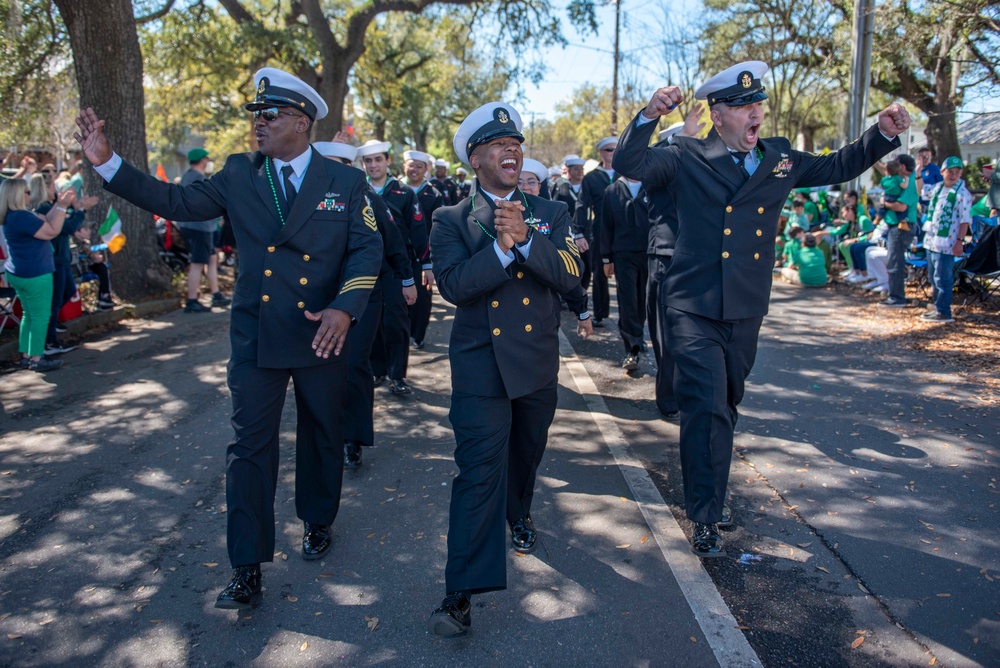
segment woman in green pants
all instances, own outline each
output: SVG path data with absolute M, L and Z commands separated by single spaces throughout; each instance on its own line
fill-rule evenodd
M 61 232 L 68 208 L 76 199 L 75 189 L 68 189 L 60 195 L 55 205 L 44 218 L 26 209 L 27 198 L 30 194 L 25 180 L 18 178 L 3 181 L 0 185 L 0 223 L 5 241 L 7 259 L 4 266 L 8 281 L 15 290 L 22 305 L 23 315 L 20 326 L 19 349 L 28 368 L 41 372 L 57 369 L 62 365 L 62 361 L 43 358 L 45 341 L 51 310 L 54 264 L 51 240 Z

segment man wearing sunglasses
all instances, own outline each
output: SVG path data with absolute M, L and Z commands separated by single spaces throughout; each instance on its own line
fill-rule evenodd
M 232 397 L 234 437 L 227 449 L 227 547 L 234 571 L 230 583 L 217 597 L 216 608 L 245 610 L 261 600 L 261 562 L 272 562 L 275 549 L 274 495 L 277 478 L 279 424 L 289 379 L 294 379 L 298 423 L 296 433 L 296 512 L 305 524 L 301 555 L 308 560 L 319 559 L 330 549 L 331 527 L 339 507 L 343 467 L 343 396 L 348 369 L 346 341 L 350 325 L 362 315 L 379 272 L 383 248 L 372 210 L 364 198 L 368 187 L 359 171 L 323 158 L 309 143 L 313 122 L 327 115 L 327 106 L 314 89 L 291 74 L 265 67 L 255 74 L 256 98 L 245 107 L 254 113 L 254 129 L 259 151 L 229 156 L 223 169 L 208 179 L 185 187 L 164 183 L 125 162 L 114 153 L 104 131 L 104 122 L 89 108 L 77 118 L 77 139 L 111 192 L 168 219 L 201 220 L 227 215 L 235 231 L 242 267 L 234 292 L 230 322 L 231 352 L 227 378 Z

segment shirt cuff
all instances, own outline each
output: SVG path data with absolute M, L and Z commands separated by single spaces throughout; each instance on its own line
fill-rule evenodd
M 636 123 L 636 127 L 641 127 L 650 123 L 654 122 L 659 119 L 650 119 L 646 117 L 643 113 L 640 113 L 637 118 Z
M 497 241 L 494 241 L 493 247 L 498 258 L 505 269 L 516 260 L 512 251 L 503 252 Z
M 411 278 L 407 279 L 403 279 L 402 282 L 403 287 L 411 287 L 415 285 L 415 279 Z
M 428 270 L 432 270 L 433 268 L 433 264 L 428 263 L 430 264 L 423 264 L 421 265 L 421 269 L 425 271 Z
M 590 319 L 591 315 L 589 311 L 590 310 L 578 314 L 578 320 L 580 321 L 584 321 L 588 319 Z
M 892 142 L 895 138 L 896 137 L 890 137 L 888 136 L 883 132 L 879 129 L 880 134 L 888 141 Z
M 117 153 L 113 153 L 112 157 L 106 162 L 101 165 L 95 165 L 94 168 L 96 172 L 100 175 L 105 182 L 109 182 L 113 179 L 123 162 L 122 158 Z
M 515 246 L 524 259 L 527 260 L 529 256 L 531 247 L 533 240 L 533 235 L 522 244 L 516 244 Z

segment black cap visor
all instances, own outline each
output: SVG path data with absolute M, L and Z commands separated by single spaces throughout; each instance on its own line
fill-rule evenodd
M 245 105 L 246 111 L 254 111 L 270 107 L 293 107 L 306 114 L 311 120 L 315 120 L 317 109 L 312 102 L 294 92 L 271 86 L 264 93 L 259 93 L 253 101 Z
M 492 121 L 479 129 L 471 139 L 467 142 L 467 152 L 470 156 L 475 148 L 480 145 L 502 137 L 513 137 L 518 139 L 522 144 L 525 139 L 522 134 L 512 127 L 512 124 L 506 124 L 496 121 Z

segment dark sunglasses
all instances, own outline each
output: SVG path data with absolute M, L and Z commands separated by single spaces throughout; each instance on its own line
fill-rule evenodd
M 268 107 L 270 108 L 259 109 L 252 112 L 255 119 L 262 118 L 267 122 L 271 122 L 277 119 L 279 115 L 286 115 L 294 117 L 302 116 L 293 112 L 282 111 L 276 107 Z
M 607 147 L 600 149 L 603 152 L 613 152 L 615 151 L 615 147 Z

